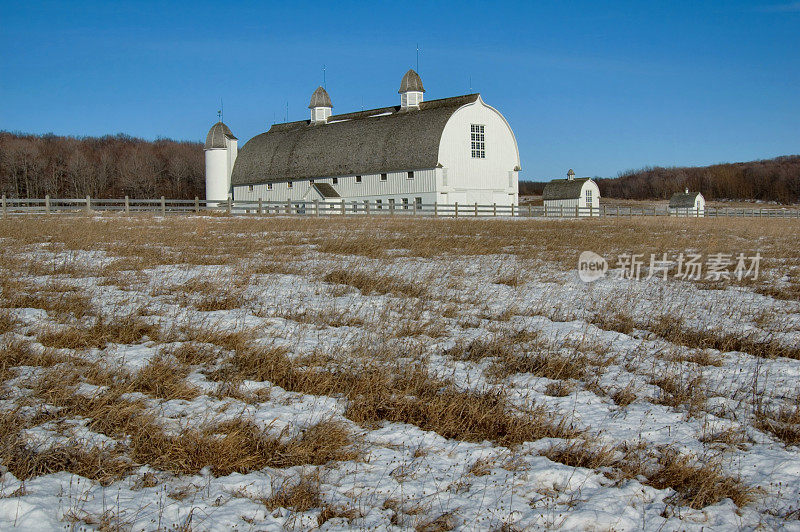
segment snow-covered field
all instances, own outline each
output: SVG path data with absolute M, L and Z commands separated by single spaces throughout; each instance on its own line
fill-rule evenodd
M 247 530 L 315 529 L 520 530 L 658 530 L 800 529 L 800 221 L 787 220 L 502 220 L 324 219 L 192 217 L 170 219 L 105 216 L 0 220 L 0 380 L 0 529 Z M 699 254 L 706 258 L 719 252 L 735 255 L 762 256 L 758 277 L 687 280 L 646 276 L 650 254 Z M 578 253 L 595 251 L 611 262 L 607 277 L 588 285 L 577 278 Z M 644 255 L 641 279 L 621 278 L 620 255 Z

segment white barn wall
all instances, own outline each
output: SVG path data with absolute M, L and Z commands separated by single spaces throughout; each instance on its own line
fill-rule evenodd
M 361 183 L 357 183 L 354 175 L 336 177 L 339 183 L 333 184 L 333 177 L 313 178 L 314 183 L 330 183 L 345 201 L 360 200 L 372 201 L 379 199 L 388 204 L 388 198 L 394 198 L 398 206 L 402 203 L 402 198 L 409 198 L 409 202 L 413 202 L 415 197 L 422 197 L 425 205 L 436 201 L 436 169 L 427 170 L 415 170 L 413 179 L 407 179 L 407 172 L 387 172 L 387 181 L 380 181 L 380 174 L 363 174 Z M 287 181 L 276 182 L 272 183 L 272 190 L 268 190 L 268 184 L 254 184 L 252 191 L 248 185 L 236 185 L 233 190 L 235 200 L 244 201 L 256 201 L 260 198 L 264 201 L 303 201 L 315 197 L 308 192 L 311 187 L 310 179 L 292 180 L 292 189 L 288 188 Z
M 559 216 L 563 209 L 564 214 L 574 216 L 575 212 L 576 206 L 580 209 L 580 216 L 590 216 L 589 204 L 586 201 L 586 189 L 592 189 L 591 215 L 595 216 L 599 216 L 600 202 L 600 194 L 598 185 L 592 181 L 586 181 L 582 186 L 580 190 L 580 197 L 554 200 L 545 200 L 544 205 L 549 215 L 555 216 Z
M 478 98 L 474 103 L 463 106 L 452 115 L 445 127 L 440 141 L 439 154 L 439 161 L 446 169 L 447 183 L 440 181 L 440 192 L 444 192 L 442 202 L 453 203 L 469 203 L 509 205 L 518 205 L 518 172 L 514 169 L 519 167 L 519 157 L 517 145 L 513 132 L 504 117 L 497 111 Z M 485 125 L 486 157 L 482 159 L 471 157 L 471 124 Z

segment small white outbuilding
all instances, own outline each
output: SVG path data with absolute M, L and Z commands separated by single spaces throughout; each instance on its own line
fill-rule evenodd
M 600 193 L 598 185 L 590 178 L 575 178 L 575 172 L 570 168 L 566 179 L 553 180 L 544 187 L 543 198 L 546 215 L 551 216 L 599 216 L 599 205 Z
M 670 200 L 668 209 L 670 215 L 688 217 L 700 217 L 704 216 L 705 204 L 705 200 L 703 196 L 700 192 L 689 192 L 688 188 L 682 193 L 677 193 L 672 196 Z

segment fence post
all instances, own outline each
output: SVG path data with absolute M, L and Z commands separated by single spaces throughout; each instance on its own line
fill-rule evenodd
M 548 216 L 547 209 L 547 205 L 545 201 L 543 204 L 543 215 L 545 218 Z
M 7 216 L 7 208 L 6 195 L 2 195 L 2 214 L 4 218 Z
M 365 203 L 365 214 L 368 215 L 370 214 L 370 203 L 368 199 Z
M 392 202 L 389 202 L 389 205 L 390 215 L 394 215 L 395 204 L 392 200 Z
M 127 216 L 130 212 L 130 207 L 129 196 L 126 195 L 124 198 L 124 211 Z
M 163 196 L 161 196 L 160 201 L 161 215 L 164 216 L 165 216 L 166 212 L 165 201 L 165 197 Z
M 515 215 L 515 204 L 512 203 L 511 206 L 511 217 L 513 218 Z
M 199 213 L 199 198 L 196 196 L 195 195 L 194 202 L 194 211 L 195 213 Z
M 260 196 L 258 199 L 258 215 L 262 215 L 263 213 L 263 200 Z
M 496 217 L 497 215 L 497 204 L 495 203 L 493 203 L 493 216 Z
M 413 215 L 417 215 L 417 211 L 418 207 L 417 202 L 415 199 L 413 206 Z
M 478 215 L 478 204 L 479 203 L 475 202 L 474 207 L 474 216 L 477 217 Z
M 51 196 L 47 195 L 45 197 L 45 213 L 49 215 L 50 213 L 50 197 Z
M 315 216 L 319 216 L 320 215 L 319 208 L 319 201 L 315 199 L 314 201 L 315 215 Z
M 226 201 L 226 214 L 230 215 L 232 210 L 232 199 L 229 195 Z
M 85 210 L 88 215 L 91 211 L 91 199 L 89 195 L 87 195 L 86 198 L 86 203 Z
M 438 215 L 438 202 L 436 201 L 435 200 L 433 205 L 434 207 L 434 217 L 437 217 Z M 4 207 L 5 205 L 5 199 L 4 200 Z M 5 198 L 5 196 L 3 197 Z M 4 208 L 5 210 L 5 207 Z
M 559 217 L 563 218 L 564 217 L 563 208 L 563 203 L 559 205 L 559 211 L 560 209 Z
M 530 203 L 528 205 L 528 217 L 531 217 L 532 215 L 532 207 Z
M 578 204 L 576 204 L 575 209 L 575 216 L 577 219 L 580 215 L 579 210 L 580 208 Z

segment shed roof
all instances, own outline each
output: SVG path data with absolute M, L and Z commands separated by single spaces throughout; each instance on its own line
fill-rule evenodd
M 559 179 L 553 180 L 546 185 L 543 191 L 543 200 L 579 199 L 581 195 L 581 190 L 584 184 L 592 178 L 565 179 Z
M 238 140 L 232 133 L 228 126 L 220 121 L 213 125 L 209 131 L 206 140 L 204 149 L 227 148 L 225 141 L 226 137 L 233 140 Z
M 314 126 L 307 120 L 273 125 L 270 130 L 254 137 L 244 145 L 237 157 L 231 179 L 232 185 L 239 185 L 318 177 L 340 176 L 435 168 L 439 164 L 438 155 L 441 136 L 446 123 L 457 109 L 478 100 L 478 93 L 450 98 L 421 102 L 418 110 L 404 110 L 396 106 L 331 116 L 326 125 Z
M 331 184 L 327 183 L 315 183 L 311 186 L 324 198 L 338 198 L 340 197 L 339 193 L 335 190 Z
M 695 208 L 696 198 L 701 194 L 698 192 L 691 192 L 687 193 L 678 193 L 674 194 L 670 199 L 669 206 L 671 208 Z

